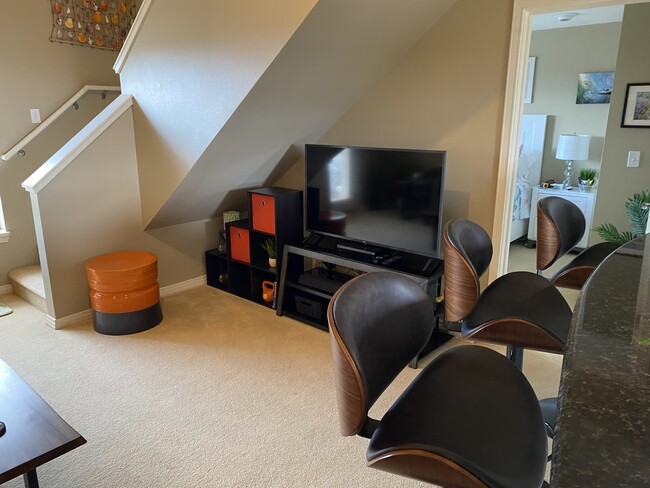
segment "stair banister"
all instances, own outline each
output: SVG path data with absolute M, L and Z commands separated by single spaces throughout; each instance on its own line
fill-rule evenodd
M 113 92 L 121 92 L 120 87 L 114 86 L 90 85 L 86 85 L 76 93 L 39 125 L 4 154 L 0 158 L 6 161 L 10 159 L 17 154 L 20 154 L 24 147 L 46 129 L 50 125 L 56 121 L 65 111 L 72 107 L 89 92 L 93 91 L 102 92 L 112 91 Z

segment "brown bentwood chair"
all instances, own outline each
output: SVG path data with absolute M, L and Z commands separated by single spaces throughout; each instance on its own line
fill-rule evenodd
M 427 343 L 435 325 L 435 313 L 430 299 L 416 283 L 396 273 L 376 272 L 357 277 L 340 288 L 331 300 L 328 309 L 335 382 L 341 434 L 345 436 L 359 435 L 370 439 L 367 454 L 367 462 L 370 467 L 446 487 L 469 488 L 503 487 L 522 488 L 542 486 L 546 463 L 547 443 L 541 411 L 533 390 L 521 372 L 502 355 L 481 346 L 462 346 L 453 348 L 439 355 L 416 377 L 380 420 L 371 419 L 367 413 L 387 387 Z
M 460 322 L 463 337 L 505 345 L 515 350 L 509 353 L 521 359 L 517 349 L 533 349 L 556 353 L 564 352 L 572 315 L 572 311 L 559 291 L 546 279 L 533 273 L 524 271 L 508 273 L 496 279 L 481 293 L 479 279 L 487 269 L 492 257 L 492 243 L 484 229 L 472 221 L 459 219 L 450 221 L 444 228 L 445 306 L 445 320 L 452 322 Z
M 572 316 L 572 311 L 557 288 L 543 277 L 530 272 L 516 272 L 508 273 L 496 279 L 481 293 L 479 279 L 488 268 L 492 255 L 492 243 L 486 231 L 471 220 L 451 220 L 443 230 L 445 282 L 445 320 L 452 322 L 460 322 L 462 338 L 479 340 L 508 346 L 507 355 L 521 370 L 523 366 L 523 349 L 530 349 L 563 354 Z M 557 399 L 549 398 L 539 401 L 549 437 L 554 437 Z
M 538 201 L 537 210 L 537 235 L 536 266 L 540 275 L 560 258 L 574 248 L 583 237 L 586 225 L 584 215 L 580 209 L 573 203 L 560 197 L 550 196 Z M 593 245 L 584 250 L 570 262 L 559 270 L 550 280 L 555 286 L 577 289 L 581 289 L 584 284 L 594 270 L 605 258 L 619 247 L 617 243 L 604 242 Z

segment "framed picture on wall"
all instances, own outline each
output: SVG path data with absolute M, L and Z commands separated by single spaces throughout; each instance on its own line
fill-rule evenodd
M 524 103 L 532 103 L 532 98 L 534 78 L 536 59 L 536 57 L 529 57 L 528 59 L 526 76 L 525 83 L 524 99 Z
M 623 112 L 623 117 L 621 127 L 647 128 L 650 127 L 650 82 L 648 83 L 631 83 L 627 85 L 626 95 Z
M 614 80 L 614 72 L 596 72 L 592 73 L 583 73 L 579 74 L 577 93 L 576 100 L 576 104 L 597 104 L 610 103 Z

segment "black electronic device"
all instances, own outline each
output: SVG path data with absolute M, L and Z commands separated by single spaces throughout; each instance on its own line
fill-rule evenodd
M 318 235 L 338 238 L 337 251 L 356 253 L 377 262 L 391 258 L 395 250 L 438 259 L 441 255 L 442 209 L 446 151 L 338 146 L 306 144 L 305 158 L 307 231 Z

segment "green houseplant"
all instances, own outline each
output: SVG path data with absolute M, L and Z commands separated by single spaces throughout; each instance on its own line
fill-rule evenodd
M 598 170 L 588 168 L 584 168 L 579 171 L 579 189 L 582 191 L 592 191 L 596 183 L 596 179 L 598 176 Z
M 261 247 L 265 250 L 268 255 L 269 259 L 269 267 L 276 267 L 277 262 L 276 259 L 277 258 L 274 238 L 269 237 L 262 243 Z
M 593 229 L 604 241 L 624 244 L 632 240 L 637 237 L 644 235 L 648 219 L 650 204 L 650 190 L 645 190 L 640 193 L 635 193 L 625 204 L 627 214 L 633 231 L 626 231 L 620 232 L 612 223 L 601 224 Z

